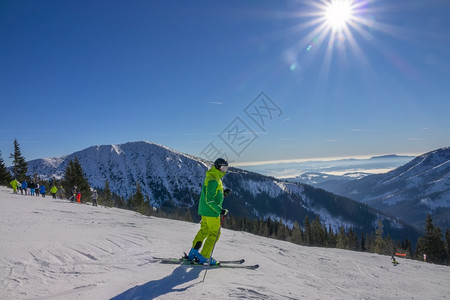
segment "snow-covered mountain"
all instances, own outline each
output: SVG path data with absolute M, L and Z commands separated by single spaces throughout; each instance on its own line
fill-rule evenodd
M 395 216 L 422 230 L 428 213 L 432 215 L 433 223 L 442 229 L 450 228 L 450 147 L 445 147 L 421 155 L 410 162 L 394 170 L 384 174 L 371 175 L 358 180 L 347 182 L 335 188 L 331 187 L 327 189 L 334 193 L 348 197 L 368 204 L 390 215 Z
M 28 173 L 31 177 L 34 173 L 45 178 L 63 178 L 68 162 L 77 157 L 86 175 L 91 186 L 100 188 L 104 187 L 106 180 L 109 181 L 111 191 L 123 197 L 130 197 L 136 190 L 136 183 L 140 184 L 144 195 L 148 196 L 153 206 L 161 206 L 165 201 L 174 202 L 174 205 L 185 206 L 193 206 L 192 197 L 185 197 L 192 192 L 200 194 L 203 175 L 208 166 L 207 162 L 191 156 L 177 152 L 167 147 L 149 142 L 131 142 L 126 144 L 94 146 L 88 148 L 63 157 L 33 160 L 28 162 Z
M 305 172 L 293 178 L 286 178 L 287 181 L 297 182 L 314 186 L 314 187 L 321 188 L 326 190 L 330 190 L 330 187 L 337 187 L 341 185 L 346 182 L 362 178 L 371 174 L 367 173 L 361 172 L 353 172 L 347 173 L 340 175 L 332 175 L 324 173 L 318 172 Z
M 155 299 L 363 299 L 372 300 L 387 299 L 448 299 L 449 267 L 401 258 L 396 259 L 401 263 L 393 267 L 389 256 L 329 248 L 305 247 L 282 241 L 260 237 L 248 233 L 222 229 L 221 236 L 214 250 L 214 257 L 220 260 L 246 259 L 245 264 L 260 264 L 258 270 L 228 269 L 209 269 L 204 280 L 205 268 L 198 266 L 161 264 L 155 257 L 179 257 L 191 247 L 192 240 L 199 228 L 198 224 L 144 216 L 131 211 L 114 208 L 109 209 L 71 203 L 66 200 L 61 200 L 12 194 L 12 189 L 0 188 L 0 299 L 10 300 L 25 299 L 77 300 L 94 299 L 140 300 Z
M 126 197 L 132 195 L 135 191 L 137 182 L 141 185 L 143 193 L 155 207 L 197 207 L 202 182 L 209 163 L 201 159 L 175 151 L 163 146 L 148 142 L 131 142 L 126 144 L 114 145 L 94 146 L 60 158 L 34 160 L 29 162 L 29 175 L 37 174 L 48 178 L 62 176 L 69 161 L 75 157 L 79 160 L 91 186 L 102 188 L 108 179 L 112 191 Z M 408 238 L 414 242 L 419 234 L 414 229 L 367 206 L 352 200 L 306 185 L 284 181 L 231 167 L 224 179 L 224 185 L 233 191 L 224 204 L 235 216 L 264 219 L 269 217 L 282 220 L 286 224 L 292 224 L 296 221 L 302 224 L 307 215 L 312 219 L 320 215 L 322 224 L 332 226 L 337 232 L 338 226 L 351 227 L 363 232 L 371 232 L 379 219 L 383 219 L 385 231 L 395 238 Z

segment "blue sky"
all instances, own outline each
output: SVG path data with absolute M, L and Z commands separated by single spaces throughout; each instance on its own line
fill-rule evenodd
M 105 1 L 16 1 L 0 1 L 0 97 L 2 105 L 0 124 L 0 149 L 7 166 L 15 137 L 26 159 L 62 156 L 97 144 L 115 144 L 144 140 L 155 142 L 189 154 L 207 156 L 221 151 L 233 162 L 365 156 L 385 154 L 418 154 L 449 145 L 450 137 L 450 2 L 436 0 L 352 1 L 353 17 L 344 28 L 332 30 L 323 17 L 326 1 L 236 1 Z

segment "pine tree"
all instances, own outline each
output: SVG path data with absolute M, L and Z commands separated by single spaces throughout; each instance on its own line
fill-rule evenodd
M 0 185 L 9 185 L 9 184 L 12 180 L 11 174 L 10 173 L 5 164 L 0 150 Z
M 258 235 L 265 237 L 268 237 L 269 233 L 269 231 L 268 226 L 266 221 L 261 220 L 259 221 L 258 230 Z
M 361 237 L 361 251 L 367 251 L 365 239 L 363 235 Z
M 440 228 L 436 227 L 434 232 L 433 239 L 433 249 L 434 253 L 433 254 L 435 257 L 435 262 L 438 263 L 442 264 L 447 261 L 447 253 L 444 241 L 442 239 L 442 232 Z
M 348 249 L 348 239 L 347 235 L 343 226 L 342 227 L 341 225 L 339 234 L 337 235 L 336 244 L 336 248 L 344 249 Z
M 278 230 L 276 238 L 280 240 L 286 240 L 289 235 L 288 229 L 279 219 L 278 224 Z
M 318 216 L 313 220 L 311 228 L 312 241 L 312 245 L 317 246 L 323 246 L 325 242 L 324 233 L 320 220 L 319 216 Z
M 328 236 L 327 241 L 328 247 L 330 247 L 335 248 L 336 246 L 337 240 L 337 236 L 334 232 L 330 224 L 329 223 L 328 232 Z
M 446 240 L 446 244 L 447 254 L 448 259 L 450 259 L 450 230 L 448 229 L 447 228 L 445 236 Z
M 311 228 L 311 224 L 310 224 L 308 215 L 305 216 L 304 225 L 304 239 L 305 245 L 310 246 L 312 241 L 312 235 Z
M 440 228 L 433 225 L 432 219 L 430 214 L 428 214 L 425 227 L 425 237 L 419 238 L 416 253 L 416 258 L 420 260 L 422 259 L 424 254 L 427 254 L 427 262 L 440 263 L 444 263 L 448 258 L 444 242 L 442 239 L 442 233 Z
M 365 248 L 366 248 L 368 252 L 373 253 L 375 252 L 374 241 L 375 239 L 373 234 L 366 234 L 365 237 Z
M 63 183 L 63 187 L 66 192 L 70 194 L 74 187 L 77 186 L 77 191 L 81 192 L 81 202 L 85 202 L 90 201 L 91 197 L 91 189 L 89 185 L 88 181 L 83 171 L 80 163 L 76 156 L 68 164 L 67 169 L 66 167 Z
M 101 201 L 101 205 L 102 204 L 109 207 L 113 206 L 112 196 L 111 191 L 109 186 L 109 182 L 110 181 L 106 180 L 102 197 Z
M 429 214 L 428 213 L 425 228 L 425 236 L 421 238 L 419 238 L 416 251 L 416 258 L 420 260 L 422 259 L 424 254 L 428 255 L 427 256 L 427 261 L 432 261 L 431 256 L 431 250 L 432 238 L 434 231 L 434 226 L 432 222 L 431 215 Z
M 136 186 L 136 191 L 134 195 L 129 199 L 128 203 L 131 210 L 137 211 L 143 214 L 147 214 L 150 207 L 146 201 L 141 189 L 141 187 L 139 183 L 137 183 Z
M 123 197 L 119 196 L 118 197 L 114 199 L 114 207 L 121 208 L 125 208 L 126 204 L 125 206 L 125 201 Z
M 303 242 L 302 236 L 302 232 L 298 222 L 296 221 L 295 220 L 293 227 L 292 236 L 292 240 L 291 240 L 293 243 L 301 245 Z
M 378 220 L 378 228 L 376 229 L 375 236 L 374 252 L 380 254 L 389 254 L 386 250 L 386 243 L 384 239 L 383 238 L 383 225 L 381 220 Z
M 359 249 L 360 248 L 357 234 L 354 232 L 352 228 L 349 228 L 347 236 L 348 236 L 349 251 L 350 250 L 358 251 Z
M 28 165 L 24 157 L 22 156 L 19 144 L 15 138 L 14 143 L 14 153 L 11 153 L 9 157 L 13 159 L 13 167 L 12 171 L 13 175 L 17 180 L 21 182 L 27 179 L 26 172 L 27 174 L 28 169 Z
M 413 257 L 413 253 L 411 247 L 411 241 L 410 243 L 409 239 L 405 239 L 405 241 L 402 241 L 401 244 L 401 248 L 407 256 L 407 257 L 411 258 Z

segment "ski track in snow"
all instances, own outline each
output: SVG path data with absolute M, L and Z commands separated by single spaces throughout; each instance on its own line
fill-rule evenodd
M 192 239 L 199 228 L 197 224 L 143 216 L 130 211 L 71 203 L 67 201 L 10 194 L 12 190 L 0 187 L 0 295 L 1 299 L 228 299 L 449 299 L 450 268 L 399 258 L 400 266 L 393 267 L 389 256 L 341 250 L 299 246 L 289 243 L 224 229 L 214 253 L 214 257 L 225 260 L 245 258 L 245 264 L 259 264 L 260 268 L 256 270 L 230 269 L 209 269 L 205 281 L 201 283 L 204 273 L 204 268 L 185 265 L 169 265 L 161 264 L 151 257 L 176 257 L 189 250 Z

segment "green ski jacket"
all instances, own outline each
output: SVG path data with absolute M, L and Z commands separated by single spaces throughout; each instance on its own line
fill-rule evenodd
M 222 205 L 224 197 L 223 192 L 223 184 L 221 179 L 225 174 L 213 166 L 206 173 L 199 202 L 198 213 L 202 216 L 218 217 L 220 214 L 222 209 Z

